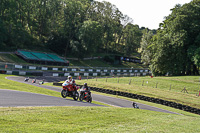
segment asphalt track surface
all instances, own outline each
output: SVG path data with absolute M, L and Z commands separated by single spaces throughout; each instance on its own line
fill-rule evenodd
M 33 106 L 98 106 L 100 105 L 92 104 L 84 102 L 75 101 L 71 99 L 65 99 L 57 97 L 50 96 L 39 94 L 32 93 L 26 92 L 17 91 L 9 90 L 1 90 L 0 88 L 0 107 L 16 107 Z
M 8 107 L 27 106 L 103 106 L 91 103 L 76 101 L 72 99 L 67 99 L 60 97 L 56 97 L 38 94 L 33 93 L 16 91 L 8 90 L 1 90 L 0 88 L 0 107 Z M 7 79 L 32 85 L 43 88 L 48 89 L 59 92 L 61 92 L 62 88 L 63 87 L 55 87 L 43 85 L 39 85 L 39 82 L 43 79 L 47 82 L 53 82 L 64 81 L 66 77 L 36 77 L 36 83 L 32 84 L 32 80 L 35 78 L 30 78 L 28 82 L 24 82 L 25 77 L 7 77 Z M 96 101 L 111 105 L 112 106 L 118 107 L 133 108 L 132 104 L 134 100 L 132 101 L 122 99 L 114 97 L 104 96 L 105 95 L 92 94 L 93 101 Z M 179 114 L 174 112 L 173 112 L 155 107 L 139 103 L 137 103 L 140 109 L 143 109 L 148 110 L 161 112 L 175 114 Z

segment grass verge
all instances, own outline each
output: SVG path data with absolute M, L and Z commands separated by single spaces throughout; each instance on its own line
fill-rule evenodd
M 164 132 L 168 133 L 181 132 L 200 132 L 200 116 L 191 114 L 181 115 L 177 115 L 158 112 L 144 110 L 140 110 L 131 108 L 101 107 L 19 107 L 21 108 L 13 107 L 7 108 L 0 108 L 0 126 L 1 132 L 60 132 L 111 132 Z M 25 91 L 44 94 L 53 96 L 60 95 L 60 93 L 37 87 L 35 88 L 34 86 L 16 82 L 5 79 L 6 75 L 0 75 L 1 82 L 0 85 L 0 89 L 9 89 L 16 90 Z
M 199 132 L 200 130 L 199 123 L 200 125 L 200 116 L 195 117 L 162 113 L 157 112 L 134 109 L 129 108 L 93 107 L 32 107 L 26 108 L 0 108 L 0 124 L 1 132 L 56 132 L 110 132 L 159 132 L 171 133 L 178 132 Z
M 22 91 L 35 93 L 42 94 L 46 95 L 53 96 L 57 97 L 61 95 L 59 94 L 61 93 L 57 92 L 43 88 L 34 86 L 32 85 L 21 83 L 14 81 L 6 79 L 6 77 L 10 76 L 12 75 L 8 75 L 0 74 L 0 81 L 1 81 L 0 85 L 0 89 L 6 89 L 13 90 Z

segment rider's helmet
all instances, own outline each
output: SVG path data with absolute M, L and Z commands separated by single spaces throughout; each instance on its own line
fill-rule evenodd
M 72 79 L 72 84 L 75 85 L 76 85 L 75 81 L 76 80 Z
M 87 87 L 87 83 L 84 83 L 84 87 Z
M 70 80 L 72 80 L 72 76 L 68 76 L 68 80 L 72 81 Z

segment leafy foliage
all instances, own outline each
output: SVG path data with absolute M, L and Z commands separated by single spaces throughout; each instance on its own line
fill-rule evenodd
M 146 39 L 146 36 L 149 36 L 147 31 L 143 37 L 143 42 L 142 40 L 143 48 L 143 61 L 150 64 L 151 71 L 155 74 L 163 74 L 170 73 L 174 75 L 194 74 L 198 74 L 199 61 L 199 51 L 200 41 L 199 37 L 200 29 L 200 23 L 199 25 L 200 15 L 199 13 L 200 9 L 200 0 L 194 0 L 189 3 L 182 6 L 177 4 L 173 9 L 171 9 L 172 13 L 160 24 L 160 28 L 155 35 L 150 38 L 151 39 Z M 146 44 L 148 46 L 143 46 Z
M 122 14 L 116 6 L 108 2 L 99 2 L 91 0 L 29 0 L 25 1 L 1 0 L 0 5 L 0 41 L 1 50 L 8 48 L 12 50 L 23 48 L 30 49 L 38 47 L 46 47 L 55 52 L 61 55 L 67 56 L 71 54 L 80 58 L 87 56 L 93 56 L 93 54 L 99 51 L 110 52 L 115 52 L 115 51 L 130 55 L 137 50 L 139 44 L 138 42 L 141 34 L 138 26 L 133 25 L 131 19 L 127 16 Z M 126 36 L 127 41 L 124 41 Z

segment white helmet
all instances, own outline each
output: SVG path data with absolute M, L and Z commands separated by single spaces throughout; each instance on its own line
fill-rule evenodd
M 68 80 L 71 80 L 72 78 L 72 76 L 68 76 Z

